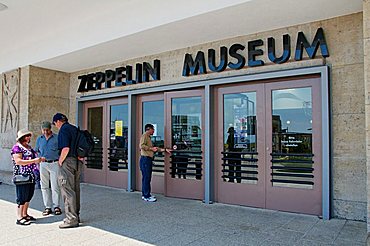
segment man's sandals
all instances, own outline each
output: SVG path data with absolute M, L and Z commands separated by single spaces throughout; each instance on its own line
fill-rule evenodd
M 60 208 L 59 207 L 55 207 L 54 210 L 54 214 L 56 215 L 60 215 L 62 213 Z
M 46 215 L 52 214 L 52 212 L 51 208 L 45 208 L 45 209 L 42 213 L 43 216 L 48 216 Z
M 52 208 L 45 208 L 45 209 L 42 214 L 44 216 L 46 216 L 53 213 L 51 209 Z M 60 215 L 62 212 L 60 208 L 59 207 L 55 207 L 54 210 L 54 214 L 56 215 Z

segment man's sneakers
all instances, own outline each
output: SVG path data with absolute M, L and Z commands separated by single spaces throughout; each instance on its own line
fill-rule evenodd
M 64 220 L 63 218 L 63 223 L 59 225 L 59 228 L 62 229 L 72 228 L 79 227 L 79 217 L 78 215 L 78 220 L 76 224 L 76 222 L 74 223 L 68 222 L 66 218 Z
M 156 196 L 152 195 L 149 197 L 156 198 Z M 140 197 L 143 199 L 141 200 L 144 200 L 144 196 Z
M 142 200 L 149 202 L 156 202 L 157 200 L 155 196 L 151 196 L 147 198 L 146 198 L 143 196 L 142 195 Z
M 64 222 L 64 223 L 59 225 L 59 228 L 62 229 L 72 228 L 79 227 L 79 224 L 77 223 L 71 224 Z
M 155 198 L 157 197 L 152 195 L 152 196 L 150 197 Z M 144 200 L 144 196 L 140 197 L 143 199 L 141 200 Z

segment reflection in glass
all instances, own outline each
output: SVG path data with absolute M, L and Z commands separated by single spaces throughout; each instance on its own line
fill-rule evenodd
M 274 186 L 279 186 L 303 188 L 312 188 L 313 171 L 312 146 L 312 102 L 311 87 L 301 88 L 278 90 L 272 91 L 272 164 L 272 181 Z
M 87 168 L 96 169 L 102 169 L 103 167 L 102 162 L 103 158 L 102 145 L 102 133 L 103 126 L 102 128 L 103 122 L 103 108 L 101 107 L 98 107 L 94 108 L 88 108 L 87 130 L 90 132 L 93 137 L 95 144 L 94 149 L 92 154 L 88 156 L 86 160 L 86 164 Z
M 163 99 L 158 101 L 153 101 L 143 102 L 142 105 L 143 112 L 142 119 L 143 119 L 142 130 L 143 134 L 145 132 L 144 125 L 149 123 L 154 125 L 155 130 L 153 135 L 151 138 L 153 145 L 157 147 L 164 148 L 164 103 Z M 154 174 L 159 174 L 164 175 L 164 154 L 161 152 L 157 152 L 154 157 L 153 166 L 153 170 Z
M 202 139 L 202 131 L 201 127 L 202 123 L 201 104 L 201 97 L 189 97 L 187 98 L 180 98 L 172 99 L 172 119 L 171 117 L 172 123 L 171 128 L 172 132 L 171 136 L 173 145 L 175 150 L 171 156 L 171 178 L 193 179 L 202 180 L 202 153 L 201 149 Z
M 224 182 L 251 183 L 255 183 L 258 179 L 257 146 L 257 139 L 256 102 L 256 92 L 249 92 L 247 93 L 242 93 L 228 94 L 224 95 L 223 107 L 224 117 L 224 135 L 224 144 L 222 169 L 223 173 L 222 178 Z
M 128 107 L 126 103 L 121 105 L 116 105 L 110 106 L 110 144 L 108 150 L 108 167 L 110 171 L 127 171 L 128 167 Z

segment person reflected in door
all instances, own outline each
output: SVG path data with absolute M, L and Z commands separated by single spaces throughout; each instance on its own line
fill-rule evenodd
M 156 197 L 152 196 L 151 191 L 151 182 L 153 163 L 154 152 L 161 152 L 170 154 L 172 150 L 168 148 L 161 148 L 153 146 L 151 139 L 151 135 L 152 136 L 155 130 L 153 124 L 145 124 L 145 131 L 141 136 L 139 145 L 141 157 L 140 158 L 140 168 L 142 175 L 142 200 L 149 202 L 153 202 L 157 201 Z
M 234 182 L 235 177 L 237 182 L 237 183 L 241 183 L 241 155 L 237 153 L 234 153 L 238 151 L 235 147 L 235 136 L 234 138 L 235 131 L 234 127 L 229 127 L 228 131 L 226 132 L 229 134 L 226 142 L 227 146 L 227 152 L 232 152 L 227 154 L 228 160 L 229 167 L 228 165 L 229 172 L 228 177 L 229 178 L 228 182 Z
M 111 151 L 109 159 L 110 163 L 110 165 L 109 167 L 111 171 L 118 171 L 118 169 L 120 158 L 120 150 L 119 150 L 121 143 L 120 145 L 119 137 L 115 137 L 117 138 L 113 141 L 113 145 L 110 151 Z
M 188 158 L 187 153 L 183 153 L 179 152 L 174 159 L 175 163 L 177 163 L 177 172 L 178 178 L 181 178 L 182 175 L 183 179 L 187 179 L 186 178 L 188 163 L 189 159 Z M 181 142 L 183 143 L 176 145 L 178 146 L 178 150 L 182 150 L 184 151 L 190 149 L 187 142 L 185 141 Z

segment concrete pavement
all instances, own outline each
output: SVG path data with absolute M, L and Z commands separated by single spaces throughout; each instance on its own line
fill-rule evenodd
M 30 214 L 37 218 L 37 222 L 29 226 L 20 226 L 15 224 L 16 216 L 15 191 L 14 186 L 0 184 L 0 245 L 149 245 L 285 245 L 297 245 L 301 246 L 310 245 L 366 245 L 366 223 L 362 222 L 335 219 L 324 221 L 314 216 L 304 215 L 221 204 L 206 205 L 199 201 L 171 198 L 157 195 L 158 202 L 150 203 L 142 201 L 140 192 L 127 192 L 123 190 L 84 184 L 81 185 L 82 202 L 81 219 L 83 224 L 78 228 L 60 230 L 58 226 L 65 215 L 44 217 L 40 214 L 43 209 L 41 190 L 36 190 L 31 205 Z

